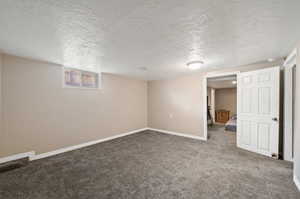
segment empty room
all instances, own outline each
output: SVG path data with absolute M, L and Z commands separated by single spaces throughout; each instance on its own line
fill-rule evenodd
M 300 0 L 166 0 L 162 1 L 154 0 L 59 0 L 0 0 L 0 199 L 199 199 L 227 198 L 232 199 L 300 199 L 300 72 L 298 66 L 300 62 Z

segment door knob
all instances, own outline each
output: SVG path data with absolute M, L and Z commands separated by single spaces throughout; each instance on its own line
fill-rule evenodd
M 274 121 L 278 121 L 279 120 L 275 117 L 271 119 Z

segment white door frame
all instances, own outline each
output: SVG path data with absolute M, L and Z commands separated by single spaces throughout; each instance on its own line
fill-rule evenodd
M 211 115 L 213 123 L 215 123 L 215 88 L 211 88 L 211 101 L 209 102 L 211 102 L 210 106 L 211 110 Z
M 291 161 L 293 161 L 293 107 L 293 70 L 295 66 L 296 68 L 297 49 L 295 49 L 288 57 L 284 63 L 283 65 L 284 67 L 284 135 L 283 137 L 284 141 L 283 152 L 283 156 L 284 160 Z
M 205 76 L 204 76 L 202 88 L 203 88 L 203 123 L 204 139 L 206 140 L 208 139 L 207 120 L 207 79 L 209 78 L 220 77 L 224 77 L 234 75 L 238 76 L 237 75 L 241 72 L 239 71 L 233 71 L 233 72 L 215 73 L 209 73 Z

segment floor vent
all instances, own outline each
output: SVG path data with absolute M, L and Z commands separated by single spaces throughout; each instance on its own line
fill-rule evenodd
M 29 162 L 29 159 L 28 158 L 24 158 L 24 159 L 17 160 L 0 164 L 0 173 L 2 173 L 16 169 L 26 166 Z

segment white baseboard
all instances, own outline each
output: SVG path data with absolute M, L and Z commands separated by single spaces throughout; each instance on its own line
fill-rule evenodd
M 40 154 L 36 155 L 31 157 L 30 160 L 36 160 L 52 156 L 67 152 L 78 149 L 93 145 L 103 142 L 111 140 L 125 136 L 141 132 L 147 130 L 147 128 L 142 128 L 144 129 L 140 129 L 125 133 L 109 137 L 102 139 L 97 140 L 84 143 L 77 145 L 72 146 L 63 148 L 56 150 Z
M 125 136 L 141 132 L 149 129 L 147 128 L 143 128 L 141 129 L 140 129 L 125 133 L 109 137 L 102 139 L 97 140 L 84 143 L 77 145 L 72 146 L 63 148 L 56 150 L 40 154 L 37 155 L 36 156 L 34 151 L 25 153 L 18 154 L 2 158 L 0 158 L 0 164 L 3 163 L 28 157 L 30 161 L 36 160 L 52 156 L 67 152 L 85 147 L 97 144 L 103 142 L 111 140 Z
M 24 158 L 29 158 L 29 159 L 34 156 L 35 156 L 35 152 L 33 151 L 30 152 L 22 153 L 9 156 L 2 158 L 0 158 L 0 164 L 7 162 L 8 162 Z
M 297 187 L 300 192 L 300 181 L 295 174 L 293 178 L 295 184 L 296 184 Z
M 140 129 L 125 133 L 109 137 L 102 139 L 97 140 L 84 143 L 77 145 L 71 146 L 48 152 L 36 155 L 34 151 L 23 153 L 18 154 L 2 158 L 0 158 L 0 164 L 3 163 L 28 157 L 30 161 L 36 160 L 56 155 L 74 150 L 97 144 L 103 142 L 111 140 L 125 136 L 141 132 L 146 130 L 150 130 L 168 134 L 184 137 L 200 140 L 206 141 L 207 140 L 203 137 L 190 135 L 181 133 L 151 128 L 143 128 L 141 129 Z
M 205 141 L 207 141 L 207 139 L 203 137 L 199 136 L 195 136 L 182 133 L 175 132 L 164 130 L 152 128 L 148 128 L 148 130 L 156 131 L 159 132 L 168 134 L 173 135 L 184 137 L 195 139 Z

